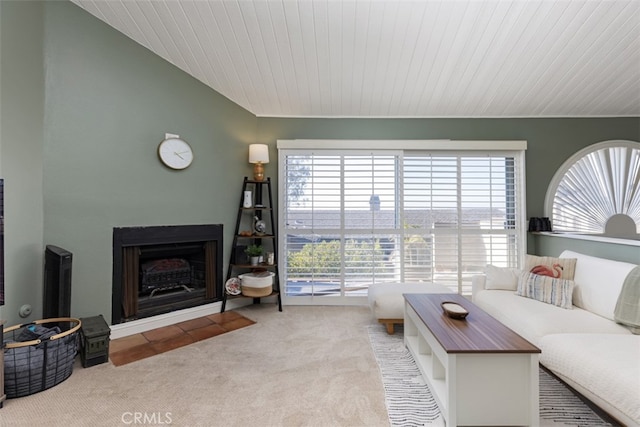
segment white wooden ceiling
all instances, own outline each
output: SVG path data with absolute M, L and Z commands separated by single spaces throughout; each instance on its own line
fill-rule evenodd
M 72 0 L 73 2 L 189 74 L 258 116 L 321 117 L 477 117 L 640 116 L 640 0 L 413 0 Z

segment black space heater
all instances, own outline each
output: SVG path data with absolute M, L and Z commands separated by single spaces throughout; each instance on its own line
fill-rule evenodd
M 51 245 L 47 245 L 45 251 L 43 314 L 43 318 L 70 317 L 71 293 L 72 253 L 59 247 Z

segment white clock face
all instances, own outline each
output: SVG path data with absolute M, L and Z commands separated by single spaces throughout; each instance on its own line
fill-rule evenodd
M 170 168 L 178 170 L 187 168 L 193 162 L 193 152 L 188 143 L 181 139 L 175 138 L 170 138 L 162 141 L 158 147 L 158 156 L 163 163 Z

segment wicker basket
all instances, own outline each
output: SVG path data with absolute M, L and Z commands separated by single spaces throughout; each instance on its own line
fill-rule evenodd
M 262 272 L 260 273 L 251 273 L 240 275 L 242 295 L 249 297 L 262 297 L 269 296 L 272 292 L 273 279 L 274 273 L 270 272 Z
M 52 387 L 67 379 L 72 373 L 79 342 L 78 336 L 81 325 L 81 320 L 74 318 L 52 318 L 35 321 L 27 324 L 15 325 L 4 329 L 4 382 L 7 398 L 14 398 L 30 395 Z M 18 341 L 19 336 L 25 332 L 28 328 L 47 324 L 56 324 L 65 331 L 40 339 L 35 339 L 27 341 Z
M 255 288 L 244 286 L 242 288 L 242 294 L 243 296 L 252 297 L 262 297 L 269 296 L 272 292 L 272 288 L 271 286 L 262 288 Z

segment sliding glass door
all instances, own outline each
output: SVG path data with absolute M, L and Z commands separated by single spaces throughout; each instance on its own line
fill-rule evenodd
M 280 149 L 279 219 L 281 277 L 284 301 L 290 304 L 349 304 L 366 298 L 367 289 L 372 283 L 393 282 L 439 282 L 462 294 L 470 293 L 470 276 L 482 271 L 486 264 L 517 266 L 523 243 L 522 232 L 524 221 L 521 205 L 523 195 L 519 189 L 523 159 L 521 153 L 420 151 L 416 150 L 362 150 Z

